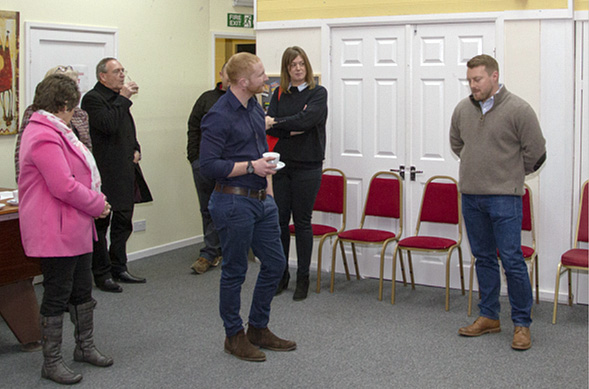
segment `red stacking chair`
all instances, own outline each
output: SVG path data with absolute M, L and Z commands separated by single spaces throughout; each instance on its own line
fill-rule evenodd
M 372 175 L 359 228 L 345 231 L 338 233 L 332 249 L 331 281 L 330 292 L 334 292 L 335 270 L 335 265 L 338 241 L 341 249 L 347 279 L 350 279 L 348 266 L 344 248 L 344 242 L 351 243 L 357 280 L 360 276 L 355 245 L 358 244 L 381 245 L 380 262 L 379 300 L 382 300 L 383 286 L 384 258 L 386 249 L 389 243 L 398 241 L 402 233 L 403 219 L 403 187 L 401 179 L 397 173 L 382 171 Z M 394 232 L 386 230 L 364 228 L 368 217 L 389 218 L 398 219 L 398 231 Z
M 455 179 L 447 176 L 434 176 L 427 181 L 424 189 L 419 217 L 414 236 L 402 239 L 398 243 L 393 256 L 392 294 L 390 303 L 395 304 L 395 294 L 396 260 L 397 252 L 401 255 L 403 250 L 407 251 L 412 288 L 414 289 L 414 279 L 412 267 L 411 251 L 434 253 L 446 253 L 446 311 L 449 311 L 450 260 L 454 249 L 458 249 L 462 292 L 463 296 L 465 294 L 463 274 L 463 266 L 461 245 L 462 231 L 461 197 Z M 444 237 L 419 235 L 422 223 L 433 223 L 450 224 L 456 226 L 455 239 Z
M 588 187 L 589 181 L 585 181 L 583 185 L 576 230 L 574 244 L 573 248 L 567 251 L 561 256 L 561 260 L 557 269 L 553 315 L 552 323 L 556 325 L 556 320 L 560 279 L 564 272 L 568 272 L 568 300 L 569 306 L 572 306 L 573 299 L 571 281 L 571 270 L 582 270 L 587 271 L 589 268 L 588 264 L 589 250 L 587 249 L 579 248 L 579 242 L 589 243 L 589 198 Z
M 346 219 L 347 185 L 347 180 L 345 175 L 341 170 L 333 168 L 327 168 L 322 171 L 322 181 L 314 204 L 313 211 L 320 212 L 325 214 L 340 215 L 341 222 L 339 224 L 339 228 L 331 225 L 311 223 L 314 238 L 320 238 L 318 252 L 317 275 L 317 286 L 316 293 L 320 292 L 322 256 L 322 246 L 326 239 L 336 235 L 345 229 Z M 295 225 L 289 225 L 290 234 L 295 236 Z
M 536 297 L 536 303 L 539 304 L 539 279 L 538 256 L 536 248 L 533 205 L 531 188 L 526 184 L 524 185 L 525 191 L 524 195 L 522 198 L 522 237 L 523 239 L 525 234 L 530 236 L 531 246 L 522 244 L 521 249 L 523 254 L 524 260 L 530 264 L 530 281 L 533 286 L 535 281 Z M 472 306 L 473 277 L 476 259 L 472 255 L 471 260 L 468 305 L 468 316 L 471 316 Z M 499 251 L 496 252 L 500 260 Z

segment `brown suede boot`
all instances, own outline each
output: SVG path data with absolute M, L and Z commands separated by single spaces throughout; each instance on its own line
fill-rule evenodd
M 240 359 L 248 361 L 261 362 L 266 360 L 265 354 L 256 347 L 252 345 L 246 336 L 243 329 L 235 335 L 230 337 L 226 337 L 224 348 L 225 352 L 233 355 Z
M 516 350 L 528 350 L 531 346 L 531 338 L 530 331 L 529 327 L 516 326 L 514 330 L 514 334 L 512 344 L 512 348 Z
M 459 335 L 465 336 L 474 337 L 489 333 L 497 333 L 501 331 L 500 325 L 500 321 L 491 319 L 485 317 L 479 316 L 474 323 L 466 327 L 463 327 L 458 330 Z
M 291 351 L 296 349 L 296 342 L 282 339 L 273 334 L 268 328 L 256 328 L 250 325 L 249 324 L 247 332 L 247 337 L 251 343 L 256 346 L 270 350 L 277 351 Z

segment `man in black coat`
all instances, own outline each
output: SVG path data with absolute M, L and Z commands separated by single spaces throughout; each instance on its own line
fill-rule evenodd
M 134 205 L 135 175 L 141 155 L 134 122 L 130 112 L 131 102 L 130 98 L 139 91 L 137 84 L 132 81 L 125 83 L 125 70 L 116 58 L 104 58 L 97 64 L 96 73 L 98 81 L 93 89 L 88 92 L 82 100 L 82 107 L 89 115 L 90 134 L 92 139 L 93 151 L 102 180 L 102 190 L 112 207 L 111 217 L 96 220 L 98 241 L 94 242 L 93 261 L 93 275 L 97 287 L 104 291 L 113 292 L 122 292 L 122 287 L 114 280 L 130 283 L 146 283 L 145 278 L 134 276 L 127 269 L 126 243 L 133 230 L 132 221 Z M 110 248 L 107 248 L 106 234 L 110 223 Z

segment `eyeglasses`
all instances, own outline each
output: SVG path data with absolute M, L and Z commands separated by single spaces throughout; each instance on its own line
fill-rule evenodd
M 69 66 L 61 66 L 57 67 L 54 73 L 59 73 L 57 72 L 65 73 L 69 71 L 74 71 L 74 68 L 72 66 L 68 65 Z
M 116 69 L 111 72 L 116 75 L 117 75 L 117 76 L 121 74 L 126 75 L 127 75 L 127 70 L 125 69 Z

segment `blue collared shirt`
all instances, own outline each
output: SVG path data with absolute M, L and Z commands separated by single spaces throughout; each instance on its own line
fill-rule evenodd
M 200 169 L 202 174 L 215 180 L 222 185 L 238 186 L 257 190 L 266 188 L 267 184 L 266 178 L 253 174 L 249 174 L 228 178 L 236 162 L 253 161 L 261 158 L 263 153 L 268 151 L 265 130 L 265 114 L 254 96 L 250 98 L 246 109 L 229 88 L 203 118 L 201 123 L 202 137 L 200 147 Z
M 499 88 L 495 94 L 485 101 L 484 102 L 480 101 L 479 102 L 482 112 L 483 116 L 484 115 L 494 106 L 494 96 L 502 89 L 503 85 L 504 84 L 499 84 Z

